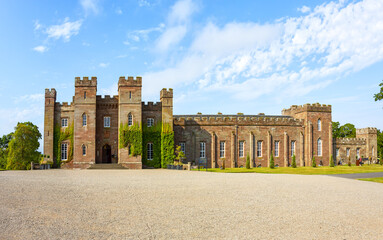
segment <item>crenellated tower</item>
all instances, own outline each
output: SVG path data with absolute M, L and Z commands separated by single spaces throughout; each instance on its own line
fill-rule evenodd
M 44 122 L 44 155 L 50 156 L 48 157 L 53 160 L 53 147 L 54 140 L 53 142 L 54 134 L 54 129 L 55 117 L 54 119 L 55 111 L 56 95 L 56 91 L 53 87 L 52 89 L 45 89 L 45 101 Z
M 75 107 L 74 114 L 74 136 L 73 163 L 81 168 L 85 168 L 95 163 L 96 155 L 96 105 L 97 83 L 97 77 L 83 77 L 83 79 L 76 77 L 75 80 L 75 90 L 74 103 Z M 83 149 L 84 146 L 85 152 Z
M 375 162 L 377 158 L 377 128 L 369 127 L 367 128 L 356 129 L 356 138 L 362 138 L 366 140 L 365 149 L 365 154 L 367 154 L 363 157 L 370 158 L 371 158 L 373 162 Z
M 142 77 L 137 76 L 136 79 L 130 76 L 128 78 L 122 77 L 119 78 L 118 87 L 119 102 L 118 103 L 118 116 L 119 136 L 121 131 L 120 126 L 127 124 L 131 126 L 135 124 L 142 126 L 142 92 L 141 94 L 142 86 Z M 142 168 L 141 156 L 133 156 L 129 154 L 129 148 L 127 147 L 125 148 L 119 148 L 118 155 L 118 162 L 124 166 L 128 168 Z
M 162 123 L 168 125 L 173 131 L 173 89 L 171 88 L 170 87 L 168 91 L 166 88 L 163 88 L 160 93 L 160 100 L 162 104 Z

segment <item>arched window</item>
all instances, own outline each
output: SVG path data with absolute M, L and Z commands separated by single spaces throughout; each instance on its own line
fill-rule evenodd
M 86 154 L 86 146 L 84 145 L 82 145 L 82 155 L 85 156 Z
M 320 138 L 319 138 L 317 142 L 317 146 L 318 156 L 322 156 L 322 142 Z
M 321 131 L 321 119 L 318 119 L 318 131 Z
M 131 113 L 129 113 L 128 116 L 128 126 L 132 126 L 133 124 L 133 117 Z
M 82 115 L 82 125 L 85 126 L 87 125 L 87 117 L 85 113 Z

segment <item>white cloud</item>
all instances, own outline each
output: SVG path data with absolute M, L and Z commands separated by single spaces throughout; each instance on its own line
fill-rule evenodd
M 115 13 L 116 11 L 116 14 L 120 15 L 124 13 L 122 11 L 119 7 L 118 9 L 116 9 Z
M 270 24 L 264 24 L 232 22 L 220 27 L 210 22 L 196 32 L 189 47 L 185 50 L 182 58 L 175 61 L 165 69 L 144 74 L 145 80 L 150 83 L 150 87 L 145 89 L 143 94 L 156 94 L 163 85 L 174 87 L 183 85 L 188 87 L 189 91 L 199 90 L 204 92 L 219 91 L 241 99 L 253 99 L 266 94 L 276 93 L 280 96 L 305 95 L 314 90 L 326 87 L 341 76 L 360 70 L 374 63 L 383 59 L 383 2 L 378 0 L 365 0 L 346 4 L 342 2 L 331 2 L 316 7 L 312 10 L 301 8 L 309 14 L 299 17 L 288 17 Z M 156 41 L 157 48 L 167 50 L 177 45 L 188 32 L 189 28 L 181 23 L 166 28 L 162 35 Z M 187 21 L 171 12 L 168 22 Z M 181 16 L 190 16 L 186 10 Z M 191 2 L 189 1 L 179 1 L 173 7 L 173 11 L 179 2 Z
M 26 95 L 15 98 L 14 101 L 16 103 L 25 102 L 29 103 L 34 102 L 43 102 L 44 98 L 44 94 L 28 94 L 30 95 Z
M 168 20 L 169 24 L 176 24 L 183 23 L 189 21 L 192 14 L 198 10 L 196 3 L 191 0 L 179 0 L 171 7 L 171 11 L 169 15 L 168 16 Z
M 109 63 L 101 63 L 100 62 L 99 67 L 104 68 L 108 67 L 109 65 Z
M 41 46 L 37 46 L 33 48 L 33 50 L 38 52 L 43 53 L 49 50 L 48 49 L 46 46 L 39 45 Z
M 128 40 L 127 40 L 123 42 L 125 45 L 130 45 L 130 41 L 129 40 L 131 40 L 135 42 L 140 42 L 141 40 L 148 41 L 149 39 L 149 35 L 153 33 L 160 32 L 162 32 L 165 27 L 166 26 L 162 23 L 158 25 L 158 27 L 151 28 L 138 30 L 132 31 L 128 33 Z
M 46 33 L 48 36 L 48 38 L 58 39 L 63 38 L 64 41 L 69 41 L 71 37 L 76 35 L 78 34 L 82 24 L 82 20 L 79 20 L 71 22 L 70 23 L 69 18 L 66 18 L 63 24 L 59 25 L 54 25 L 47 28 Z
M 149 7 L 153 5 L 148 1 L 146 0 L 138 0 L 138 5 L 141 7 Z
M 36 31 L 40 29 L 41 29 L 42 25 L 40 24 L 38 20 L 36 20 L 34 24 L 34 30 Z
M 306 6 L 301 6 L 303 7 L 296 9 L 299 11 L 303 13 L 306 13 L 310 11 L 311 9 L 310 8 Z
M 91 12 L 95 14 L 98 14 L 100 10 L 99 7 L 98 0 L 80 0 L 80 3 L 84 10 L 86 14 L 89 14 Z

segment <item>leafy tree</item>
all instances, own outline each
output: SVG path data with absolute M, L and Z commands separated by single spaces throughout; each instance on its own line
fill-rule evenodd
M 380 159 L 380 162 L 383 162 L 383 135 L 383 131 L 378 130 L 377 135 L 377 154 Z
M 250 169 L 250 158 L 249 154 L 247 154 L 246 167 L 246 169 Z
M 315 156 L 313 156 L 312 161 L 312 167 L 315 167 L 313 168 L 317 167 L 316 164 Z
M 39 163 L 40 154 L 37 150 L 40 145 L 38 140 L 41 139 L 41 134 L 39 131 L 37 126 L 30 122 L 25 122 L 23 123 L 18 123 L 15 129 L 12 139 L 9 143 L 8 159 L 6 168 L 10 170 L 21 170 L 30 169 L 30 163 L 33 162 Z
M 0 169 L 5 169 L 7 164 L 8 150 L 8 146 L 10 141 L 11 141 L 13 133 L 11 133 L 7 135 L 2 135 L 4 136 L 0 138 Z
M 292 158 L 292 163 L 291 164 L 292 168 L 296 168 L 297 167 L 296 162 L 296 160 L 295 153 Z
M 333 155 L 331 155 L 330 160 L 329 166 L 332 167 L 334 167 L 334 162 Z
M 176 146 L 176 152 L 175 150 L 176 156 L 175 158 L 179 165 L 183 164 L 182 163 L 182 160 L 185 159 L 185 155 L 183 151 L 181 150 L 181 146 Z
M 340 123 L 338 122 L 332 122 L 332 132 L 333 138 L 339 138 L 340 136 Z
M 13 133 L 10 133 L 6 135 L 2 135 L 4 136 L 0 138 L 0 149 L 2 150 L 6 150 L 8 147 L 10 141 L 11 141 Z
M 383 99 L 383 81 L 382 79 L 382 83 L 381 83 L 378 85 L 382 88 L 380 88 L 380 92 L 376 94 L 374 94 L 374 99 L 375 101 L 379 101 Z
M 339 122 L 332 122 L 332 129 L 333 137 L 336 138 L 355 138 L 356 136 L 356 130 L 354 125 L 350 123 L 347 123 L 341 126 L 340 126 Z
M 270 160 L 270 168 L 273 169 L 275 167 L 274 162 L 273 153 L 271 153 Z

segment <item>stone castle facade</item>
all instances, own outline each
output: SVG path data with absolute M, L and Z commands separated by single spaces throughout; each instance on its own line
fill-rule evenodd
M 341 159 L 344 163 L 349 157 L 354 163 L 357 156 L 370 158 L 375 162 L 377 155 L 377 128 L 356 129 L 357 138 L 332 139 L 332 114 L 331 105 L 307 104 L 300 106 L 294 105 L 287 109 L 282 109 L 282 115 L 266 115 L 261 113 L 257 115 L 224 115 L 220 113 L 216 115 L 173 115 L 173 90 L 163 88 L 160 93 L 160 102 L 155 103 L 151 102 L 144 103 L 141 96 L 142 88 L 142 77 L 120 77 L 118 83 L 118 95 L 112 97 L 108 96 L 102 97 L 97 94 L 97 77 L 83 78 L 75 77 L 75 93 L 72 103 L 56 103 L 56 89 L 45 89 L 44 148 L 44 155 L 53 156 L 54 161 L 61 159 L 64 167 L 73 168 L 89 168 L 95 164 L 106 163 L 117 163 L 126 168 L 139 169 L 143 168 L 143 158 L 147 161 L 153 161 L 153 143 L 145 143 L 145 156 L 133 156 L 128 147 L 121 147 L 119 140 L 121 126 L 137 124 L 151 127 L 158 123 L 167 124 L 174 132 L 174 144 L 181 147 L 186 156 L 186 161 L 211 167 L 220 167 L 224 163 L 226 167 L 238 167 L 245 166 L 247 154 L 250 158 L 251 167 L 267 167 L 272 153 L 276 165 L 283 166 L 290 166 L 294 154 L 298 166 L 310 166 L 313 155 L 318 164 L 328 165 L 331 154 L 337 162 Z M 66 137 L 59 137 L 58 132 L 65 133 Z

